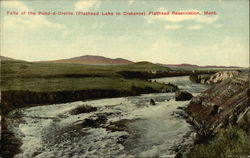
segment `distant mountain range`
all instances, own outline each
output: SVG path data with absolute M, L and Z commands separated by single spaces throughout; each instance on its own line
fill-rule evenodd
M 101 56 L 88 55 L 84 55 L 84 56 L 75 57 L 67 59 L 55 60 L 45 61 L 41 61 L 41 62 L 60 63 L 71 63 L 80 64 L 97 65 L 119 65 L 130 64 L 134 64 L 135 62 L 121 58 L 116 58 L 114 59 Z M 233 66 L 220 66 L 212 65 L 202 66 L 184 63 L 182 64 L 162 64 L 158 63 L 157 65 L 160 65 L 165 67 L 174 68 L 188 68 L 192 69 L 203 68 L 239 68 L 241 67 Z M 0 55 L 0 60 L 3 61 L 22 61 L 24 60 L 19 60 L 7 57 L 1 56 Z M 145 63 L 143 62 L 136 62 L 139 63 Z
M 184 63 L 182 64 L 158 64 L 160 65 L 171 68 L 241 68 L 237 66 L 223 66 L 209 65 L 203 66 L 195 65 Z
M 86 55 L 84 56 L 76 57 L 67 59 L 55 60 L 51 61 L 47 61 L 47 62 L 60 63 L 74 63 L 81 64 L 98 65 L 118 65 L 129 64 L 133 64 L 134 62 L 121 58 L 116 58 L 114 59 L 108 58 L 101 56 L 96 56 Z

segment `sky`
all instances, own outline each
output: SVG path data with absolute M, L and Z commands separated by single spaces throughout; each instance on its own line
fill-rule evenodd
M 108 0 L 54 1 L 43 0 L 35 1 L 6 1 L 1 1 L 1 55 L 17 59 L 32 61 L 51 60 L 62 59 L 86 55 L 99 55 L 111 58 L 124 58 L 133 61 L 149 61 L 154 63 L 173 64 L 190 63 L 188 64 L 207 65 L 242 66 L 248 68 L 249 64 L 249 1 L 245 0 L 218 1 L 214 0 L 199 1 L 189 0 L 175 2 L 177 1 L 158 0 L 154 1 L 146 0 Z M 79 11 L 84 12 L 131 12 L 182 11 L 215 11 L 217 15 L 171 15 L 151 16 L 147 15 L 143 16 L 83 16 L 43 15 L 20 15 L 23 11 L 42 12 L 75 12 Z M 9 15 L 7 11 L 18 11 L 19 15 Z

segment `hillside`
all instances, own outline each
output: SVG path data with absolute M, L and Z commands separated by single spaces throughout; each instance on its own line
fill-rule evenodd
M 23 60 L 19 60 L 8 57 L 2 56 L 0 56 L 0 61 L 21 61 Z
M 90 55 L 86 55 L 84 56 L 76 57 L 67 59 L 63 59 L 59 60 L 48 61 L 48 62 L 59 63 L 73 63 L 80 64 L 97 65 L 118 65 L 133 64 L 133 62 L 125 59 L 120 58 L 116 58 L 114 59 L 108 58 L 101 56 L 94 56 Z

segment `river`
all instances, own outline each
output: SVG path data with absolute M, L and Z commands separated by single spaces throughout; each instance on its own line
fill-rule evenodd
M 193 143 L 193 137 L 194 133 L 190 125 L 183 119 L 174 114 L 179 111 L 176 107 L 182 107 L 187 105 L 189 101 L 175 101 L 174 93 L 158 93 L 156 94 L 147 94 L 139 96 L 134 96 L 118 98 L 102 99 L 82 102 L 82 101 L 60 104 L 33 107 L 21 109 L 11 112 L 12 118 L 8 120 L 9 127 L 22 142 L 21 150 L 23 151 L 14 157 L 19 158 L 59 158 L 121 158 L 140 157 L 144 158 L 155 157 L 160 157 L 169 158 L 173 157 L 180 146 L 187 147 Z M 187 90 L 196 95 L 207 88 L 205 85 L 191 83 L 186 75 L 181 77 L 173 77 L 157 79 L 152 79 L 158 82 L 171 83 L 178 85 L 179 88 Z M 98 108 L 97 110 L 89 113 L 72 114 L 71 111 L 82 105 L 87 105 Z M 154 106 L 150 105 L 150 98 L 155 99 L 156 105 Z M 95 125 L 87 124 L 86 122 L 96 121 Z

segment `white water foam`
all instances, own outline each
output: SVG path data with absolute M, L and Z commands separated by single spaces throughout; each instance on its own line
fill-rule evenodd
M 187 105 L 188 101 L 180 102 L 174 101 L 174 93 L 161 93 L 159 94 L 150 94 L 139 96 L 105 99 L 82 102 L 74 102 L 70 103 L 41 106 L 28 108 L 17 111 L 20 116 L 22 121 L 16 122 L 16 120 L 9 120 L 11 125 L 10 127 L 23 142 L 21 148 L 23 152 L 15 156 L 17 158 L 34 158 L 32 157 L 41 158 L 67 157 L 80 158 L 90 157 L 96 158 L 105 157 L 118 157 L 122 158 L 135 157 L 156 157 L 166 155 L 175 155 L 174 147 L 179 144 L 193 142 L 190 136 L 183 142 L 185 136 L 192 131 L 189 124 L 184 120 L 173 116 L 173 112 L 178 111 L 177 107 Z M 92 127 L 85 127 L 81 125 L 85 119 L 94 117 L 101 113 L 112 113 L 107 116 L 107 125 L 111 122 L 113 122 L 125 119 L 133 121 L 127 124 L 131 132 L 123 144 L 117 143 L 117 139 L 122 136 L 129 134 L 125 131 L 120 131 L 112 132 L 107 130 L 103 127 L 96 128 Z M 88 105 L 99 108 L 96 112 L 85 113 L 71 116 L 70 111 L 82 105 Z M 155 106 L 149 105 L 149 101 L 152 97 L 156 102 Z M 198 87 L 195 86 L 195 93 Z

